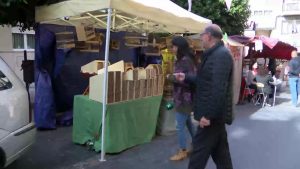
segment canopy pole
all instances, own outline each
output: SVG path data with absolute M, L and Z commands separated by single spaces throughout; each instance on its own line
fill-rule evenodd
M 109 51 L 110 39 L 110 34 L 111 18 L 112 10 L 113 9 L 109 8 L 107 10 L 108 16 L 107 14 L 106 37 L 105 52 L 105 56 L 104 73 L 103 90 L 103 100 L 102 119 L 102 125 L 101 148 L 101 157 L 100 161 L 102 162 L 106 161 L 105 158 L 105 143 L 104 145 L 105 139 L 105 117 L 106 113 L 107 95 L 107 88 L 108 64 Z

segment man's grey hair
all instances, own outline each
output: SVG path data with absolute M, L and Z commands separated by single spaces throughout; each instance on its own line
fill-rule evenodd
M 212 25 L 209 25 L 205 28 L 204 33 L 210 33 L 211 35 L 212 36 L 218 39 L 222 39 L 223 37 L 223 33 L 221 29 L 218 25 L 214 24 L 210 24 Z

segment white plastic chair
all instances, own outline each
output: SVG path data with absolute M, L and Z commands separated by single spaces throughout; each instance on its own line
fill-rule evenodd
M 262 106 L 263 108 L 266 104 L 266 100 L 268 96 L 265 92 L 264 94 L 264 84 L 262 83 L 256 83 L 258 94 L 257 92 L 255 99 L 256 97 L 255 105 L 259 105 L 260 103 L 261 102 L 262 102 Z

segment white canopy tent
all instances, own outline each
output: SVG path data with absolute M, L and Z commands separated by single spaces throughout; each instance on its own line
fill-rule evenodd
M 36 7 L 36 22 L 46 23 L 61 24 L 65 25 L 66 24 L 75 25 L 81 23 L 94 24 L 95 27 L 106 29 L 107 23 L 107 9 L 112 9 L 112 19 L 111 30 L 115 31 L 140 30 L 154 32 L 186 33 L 200 33 L 208 23 L 211 23 L 211 21 L 187 11 L 169 0 L 84 0 L 86 1 L 78 0 L 69 0 L 48 6 Z
M 107 90 L 107 67 L 109 52 L 110 31 L 133 31 L 143 33 L 163 32 L 170 33 L 197 33 L 202 32 L 207 25 L 212 22 L 208 19 L 204 18 L 194 14 L 180 7 L 169 0 L 83 0 L 69 0 L 47 6 L 36 7 L 35 22 L 63 25 L 71 25 L 75 26 L 81 24 L 91 25 L 97 28 L 106 29 L 105 63 L 104 72 L 103 99 L 102 124 L 102 130 L 101 161 L 105 161 L 104 157 L 105 155 L 104 142 L 106 102 Z

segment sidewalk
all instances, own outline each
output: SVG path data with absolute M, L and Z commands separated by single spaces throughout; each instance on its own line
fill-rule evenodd
M 262 108 L 249 103 L 242 105 L 236 106 L 236 118 L 233 124 L 228 127 L 228 135 L 234 168 L 237 169 L 300 169 L 300 162 L 299 158 L 300 150 L 298 146 L 300 142 L 300 107 L 295 108 L 290 105 L 290 96 L 287 92 L 283 92 L 277 97 L 276 107 L 266 107 Z M 37 142 L 31 151 L 7 168 L 10 169 L 104 169 L 183 169 L 187 168 L 188 160 L 177 162 L 172 162 L 167 159 L 177 150 L 177 139 L 176 135 L 168 136 L 156 136 L 151 143 L 146 144 L 134 147 L 119 154 L 109 155 L 106 156 L 106 162 L 99 162 L 100 154 L 94 152 L 89 150 L 83 146 L 73 144 L 71 140 L 72 129 L 70 126 L 51 131 L 38 132 Z M 211 159 L 206 169 L 216 169 Z

